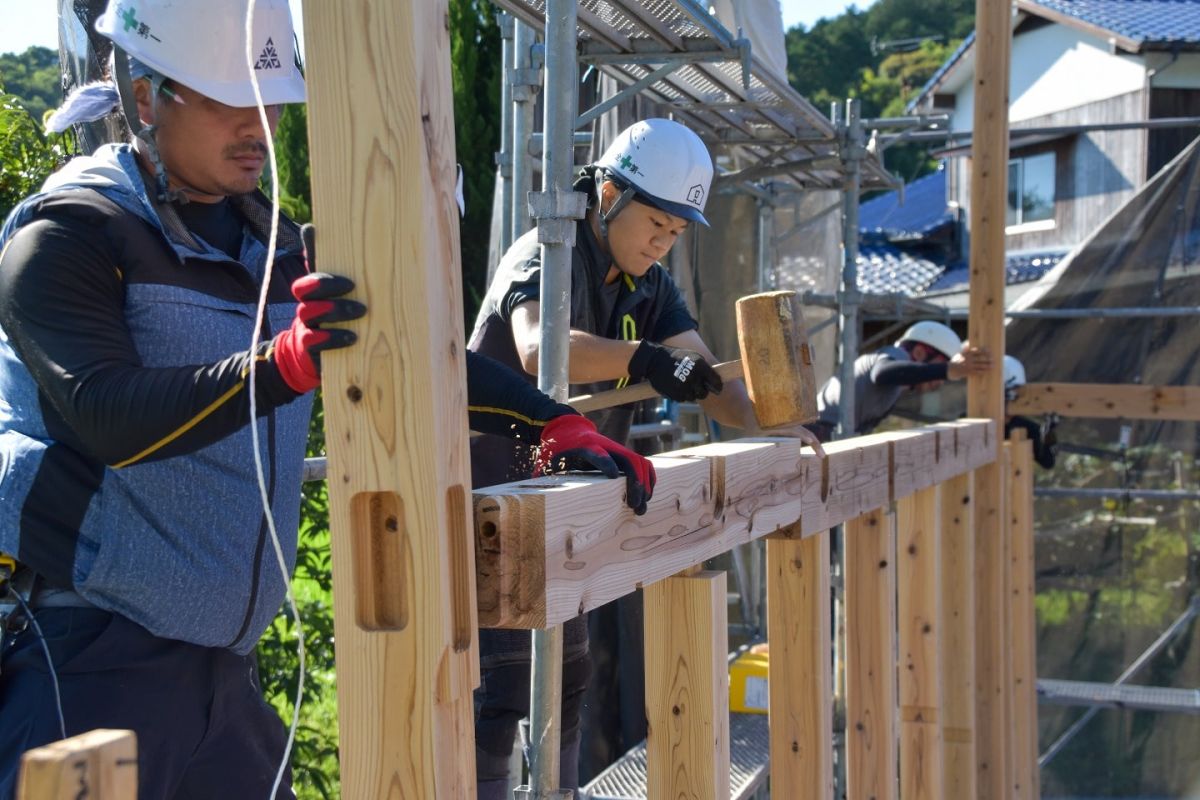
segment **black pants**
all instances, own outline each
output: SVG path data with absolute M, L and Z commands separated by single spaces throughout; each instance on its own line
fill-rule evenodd
M 286 731 L 277 713 L 262 699 L 254 657 L 156 637 L 123 617 L 91 608 L 48 608 L 35 612 L 56 667 L 68 737 L 97 728 L 132 729 L 137 735 L 139 800 L 210 800 L 214 798 L 267 798 L 285 745 Z M 41 645 L 32 626 L 4 643 L 0 661 L 0 798 L 9 799 L 14 793 L 22 753 L 61 738 L 51 679 Z M 276 798 L 293 798 L 289 769 Z
M 477 790 L 480 800 L 508 797 L 509 761 L 515 743 L 519 722 L 529 714 L 531 685 L 531 637 L 529 631 L 480 629 L 481 684 L 475 693 L 475 715 Z M 565 622 L 560 725 L 560 788 L 576 789 L 578 785 L 578 763 L 580 734 L 580 711 L 591 670 L 587 638 L 587 615 Z

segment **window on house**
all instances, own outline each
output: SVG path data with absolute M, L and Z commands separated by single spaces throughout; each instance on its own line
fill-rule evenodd
M 1017 226 L 1029 223 L 1054 220 L 1055 180 L 1055 159 L 1053 153 L 1043 153 L 1027 157 L 1011 159 L 1008 166 L 1008 193 L 1006 226 Z

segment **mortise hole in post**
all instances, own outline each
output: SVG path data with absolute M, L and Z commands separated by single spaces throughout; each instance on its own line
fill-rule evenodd
M 467 523 L 467 497 L 463 485 L 453 485 L 447 489 L 446 498 L 449 542 L 452 638 L 452 645 L 455 652 L 464 652 L 470 648 L 474 623 L 473 612 L 475 611 L 471 591 L 475 576 L 472 560 L 473 550 Z M 485 527 L 490 524 L 495 535 L 495 523 L 485 523 Z
M 351 498 L 351 540 L 357 623 L 366 630 L 402 630 L 407 626 L 409 614 L 407 595 L 410 582 L 408 568 L 411 558 L 409 537 L 404 522 L 404 505 L 399 495 L 393 492 L 361 492 Z
M 484 538 L 490 539 L 495 537 L 498 533 L 498 528 L 494 521 L 488 521 L 480 522 L 480 535 Z

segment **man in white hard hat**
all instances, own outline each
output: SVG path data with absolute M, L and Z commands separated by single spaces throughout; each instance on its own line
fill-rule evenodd
M 685 126 L 667 119 L 647 119 L 624 129 L 596 163 L 582 170 L 573 188 L 590 198 L 586 217 L 578 223 L 572 257 L 569 378 L 572 394 L 590 393 L 637 381 L 648 381 L 659 393 L 675 401 L 699 401 L 706 413 L 721 423 L 749 431 L 758 428 L 743 381 L 722 382 L 711 366 L 715 361 L 671 276 L 660 263 L 689 225 L 709 225 L 703 214 L 713 175 L 712 159 L 700 138 Z M 526 631 L 481 630 L 480 634 L 483 677 L 476 704 L 478 792 L 481 800 L 506 796 L 509 758 L 519 722 L 529 709 L 530 636 Z M 540 250 L 535 230 L 517 240 L 503 257 L 477 317 L 469 347 L 526 373 L 535 382 L 540 344 L 539 315 Z M 564 631 L 561 788 L 574 789 L 578 781 L 580 704 L 590 671 L 586 620 L 583 616 L 567 623 Z M 473 480 L 478 487 L 527 477 L 521 453 L 493 436 L 472 442 Z M 603 433 L 618 441 L 627 439 L 634 411 L 633 404 L 589 414 Z M 804 428 L 792 430 L 812 445 L 817 442 Z
M 1044 468 L 1050 469 L 1055 466 L 1057 451 L 1057 415 L 1049 414 L 1042 424 L 1030 418 L 1009 413 L 1006 404 L 1016 399 L 1022 386 L 1026 385 L 1026 371 L 1021 361 L 1014 356 L 1006 354 L 1003 359 L 1003 370 L 1006 410 L 1004 436 L 1009 439 L 1014 430 L 1021 429 L 1025 431 L 1031 444 L 1035 461 Z
M 309 270 L 297 225 L 281 216 L 270 281 L 265 280 L 272 207 L 256 188 L 268 149 L 249 75 L 257 76 L 271 130 L 282 103 L 303 102 L 304 85 L 293 55 L 294 38 L 287 0 L 257 0 L 251 36 L 255 64 L 246 65 L 245 0 L 111 0 L 96 28 L 117 46 L 112 65 L 119 86 L 85 86 L 60 109 L 63 128 L 123 104 L 136 142 L 105 146 L 68 164 L 14 210 L 0 231 L 0 549 L 19 566 L 0 590 L 0 796 L 11 797 L 22 752 L 93 728 L 129 728 L 138 736 L 140 798 L 269 798 L 284 754 L 285 728 L 260 695 L 252 650 L 281 607 L 288 577 L 276 566 L 269 515 L 289 571 L 295 562 L 302 462 L 322 351 L 353 345 L 355 333 L 340 326 L 367 311 L 348 297 L 350 280 Z M 539 465 L 580 462 L 628 480 L 630 504 L 642 505 L 654 486 L 650 462 L 598 434 L 592 424 L 494 362 L 470 353 L 467 368 L 472 427 L 542 443 Z M 268 507 L 260 501 L 249 403 L 253 389 Z M 262 284 L 266 283 L 266 310 L 257 347 L 250 348 Z M 275 797 L 293 797 L 286 773 Z
M 905 391 L 924 392 L 935 390 L 946 380 L 961 380 L 972 374 L 981 374 L 992 367 L 991 355 L 984 349 L 964 345 L 956 333 L 946 325 L 933 321 L 921 321 L 910 326 L 895 344 L 858 357 L 854 364 L 855 435 L 870 433 L 890 413 Z M 841 388 L 838 376 L 834 374 L 818 392 L 818 421 L 808 426 L 824 441 L 829 441 L 837 427 L 840 409 Z

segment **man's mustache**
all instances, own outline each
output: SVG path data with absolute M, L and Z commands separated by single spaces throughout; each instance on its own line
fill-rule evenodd
M 230 146 L 225 149 L 223 153 L 224 157 L 229 158 L 236 158 L 247 155 L 254 155 L 266 158 L 268 154 L 268 150 L 264 142 L 256 141 L 252 141 Z

